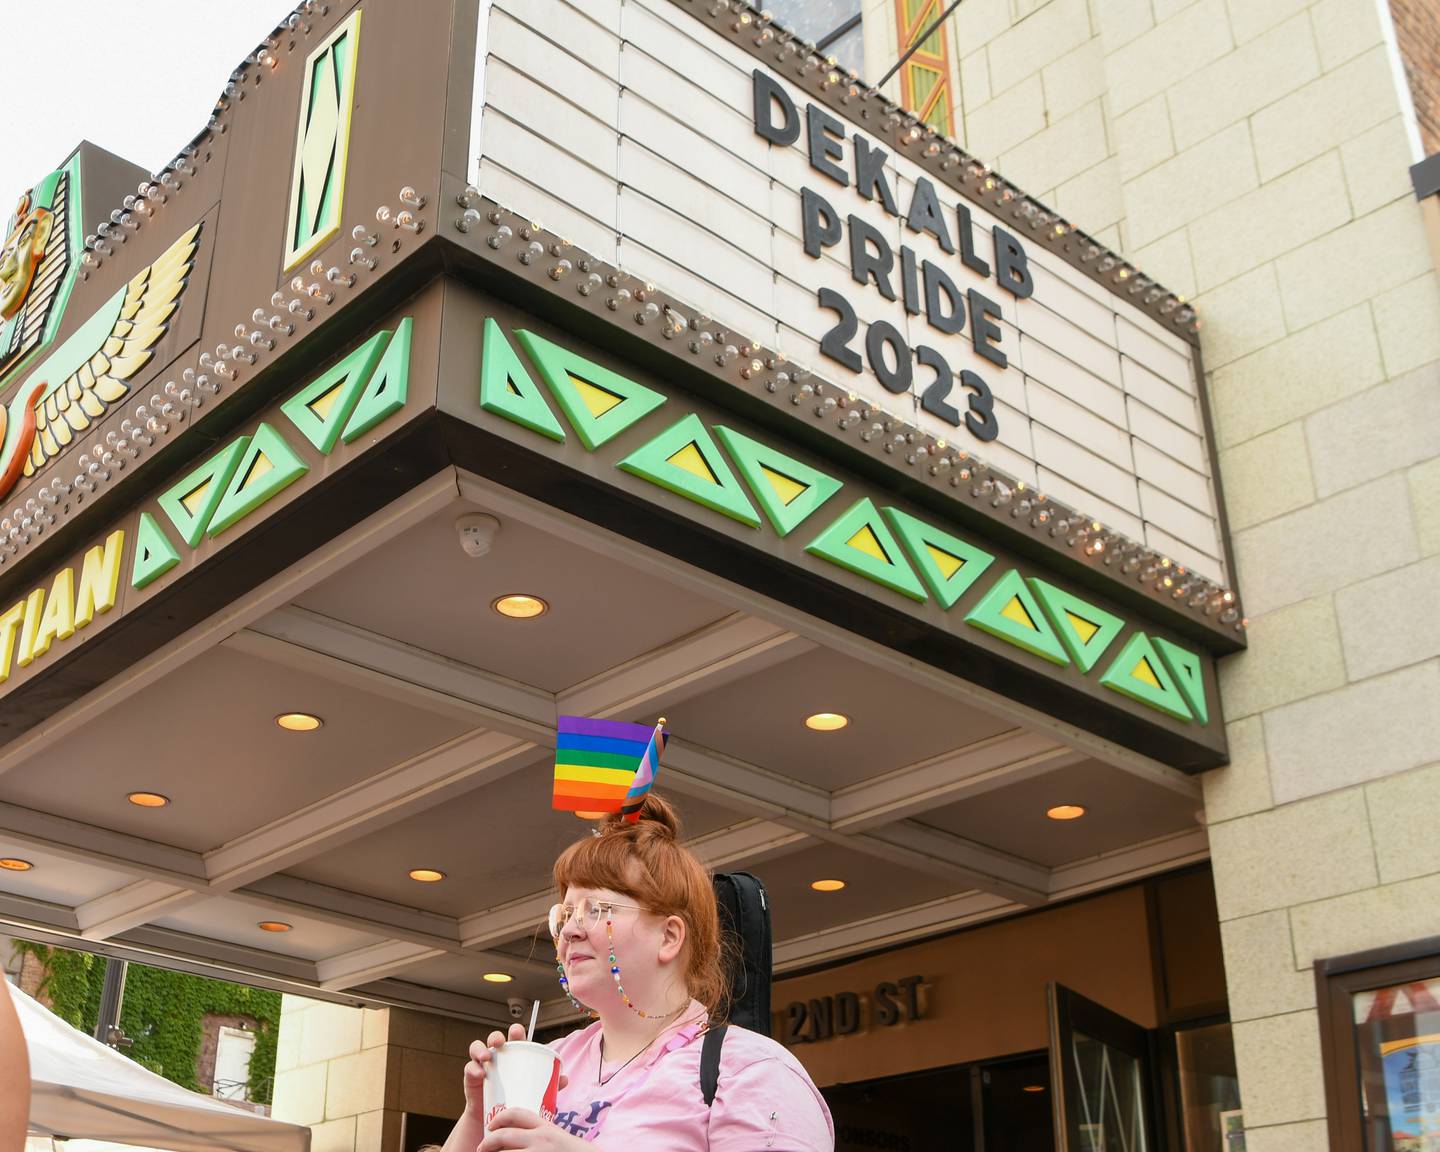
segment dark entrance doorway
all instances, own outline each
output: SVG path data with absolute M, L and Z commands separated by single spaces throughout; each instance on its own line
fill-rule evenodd
M 1049 1059 L 1042 1051 L 1000 1060 L 958 1065 L 920 1073 L 829 1087 L 823 1090 L 836 1126 L 836 1152 L 1050 1152 L 1054 1148 Z

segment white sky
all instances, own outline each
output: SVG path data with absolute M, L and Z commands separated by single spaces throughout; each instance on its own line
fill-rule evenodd
M 4 55 L 5 88 L 10 94 L 0 126 L 0 229 L 23 192 L 59 164 L 80 140 L 87 139 L 154 172 L 203 128 L 230 73 L 295 6 L 299 0 L 149 0 L 134 6 L 107 0 L 57 0 L 31 5 L 18 0 L 0 0 L 9 46 Z

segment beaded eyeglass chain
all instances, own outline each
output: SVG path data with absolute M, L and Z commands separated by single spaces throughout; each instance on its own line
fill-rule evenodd
M 639 1016 L 646 1019 L 660 1019 L 675 1013 L 657 1014 L 649 1014 L 636 1006 L 626 992 L 621 981 L 621 972 L 615 953 L 613 937 L 613 919 L 607 910 L 606 923 L 610 970 L 618 992 L 624 1004 Z M 562 964 L 557 960 L 557 970 L 559 974 L 559 982 L 566 996 L 577 1011 L 590 1011 L 592 1015 L 598 1015 L 581 1004 L 571 993 L 569 983 Z

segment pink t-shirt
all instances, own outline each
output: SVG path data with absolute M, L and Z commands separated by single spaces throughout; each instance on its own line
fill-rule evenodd
M 700 1086 L 701 1035 L 695 1025 L 666 1036 L 655 1054 L 647 1053 L 599 1085 L 601 1026 L 598 1022 L 552 1043 L 569 1083 L 559 1094 L 556 1124 L 607 1152 L 833 1152 L 833 1126 L 825 1101 L 799 1062 L 780 1044 L 755 1032 L 731 1026 L 724 1037 L 717 1092 L 712 1107 L 706 1108 Z

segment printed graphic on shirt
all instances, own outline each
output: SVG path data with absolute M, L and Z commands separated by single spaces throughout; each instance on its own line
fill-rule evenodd
M 590 1101 L 588 1108 L 557 1112 L 554 1117 L 554 1123 L 570 1134 L 586 1139 L 597 1127 L 603 1111 L 611 1106 L 611 1100 Z

